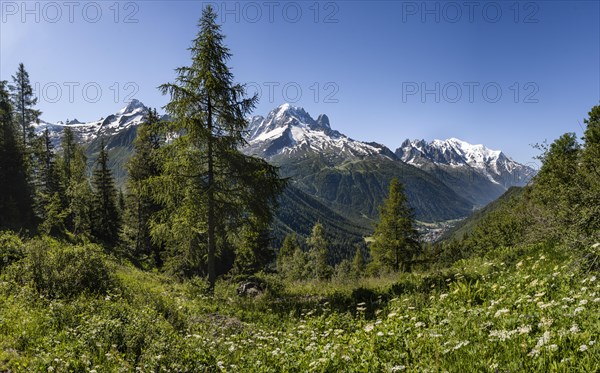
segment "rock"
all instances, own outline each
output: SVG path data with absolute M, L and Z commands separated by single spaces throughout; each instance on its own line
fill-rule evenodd
M 243 282 L 238 286 L 237 293 L 240 296 L 250 296 L 255 297 L 263 293 L 263 290 L 260 285 L 254 282 Z

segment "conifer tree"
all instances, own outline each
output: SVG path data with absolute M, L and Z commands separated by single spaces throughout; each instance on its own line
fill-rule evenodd
M 20 132 L 13 119 L 13 108 L 7 88 L 7 81 L 0 81 L 0 212 L 0 229 L 6 228 L 16 230 L 31 228 L 34 220 L 32 192 L 26 171 L 26 159 L 21 139 Z
M 61 179 L 55 156 L 54 147 L 51 140 L 48 128 L 46 128 L 42 135 L 36 139 L 36 143 L 34 155 L 34 175 L 36 195 L 35 202 L 37 214 L 41 222 L 39 229 L 43 233 L 57 235 L 63 234 L 65 229 L 64 225 L 64 221 L 67 215 L 63 205 L 64 197 L 61 188 Z
M 150 179 L 160 175 L 160 161 L 158 157 L 158 149 L 164 144 L 162 124 L 157 112 L 153 109 L 149 111 L 145 120 L 137 129 L 137 134 L 133 144 L 134 153 L 126 165 L 128 173 L 125 219 L 125 234 L 132 247 L 131 256 L 137 261 L 151 261 L 150 265 L 161 268 L 163 260 L 161 256 L 161 245 L 152 242 L 150 234 L 150 222 L 153 215 L 161 209 L 160 205 L 156 203 L 149 192 L 148 183 Z
M 23 145 L 27 145 L 29 140 L 33 138 L 33 130 L 31 126 L 31 123 L 36 121 L 41 113 L 33 108 L 37 104 L 37 99 L 33 94 L 33 90 L 30 81 L 29 75 L 25 68 L 23 63 L 20 63 L 16 74 L 12 77 L 13 83 L 10 87 L 12 100 L 15 110 L 16 119 L 21 128 Z
M 418 234 L 414 226 L 414 220 L 412 208 L 409 205 L 405 195 L 403 186 L 397 178 L 393 178 L 390 184 L 388 197 L 383 203 L 380 208 L 380 218 L 373 235 L 374 241 L 371 245 L 371 254 L 374 264 L 384 270 L 390 270 L 397 271 L 401 269 L 410 270 L 410 265 L 412 258 L 419 252 Z
M 245 141 L 243 136 L 247 125 L 246 117 L 255 105 L 258 97 L 245 98 L 245 86 L 233 83 L 233 76 L 226 63 L 232 55 L 224 44 L 224 37 L 216 20 L 217 15 L 210 5 L 204 9 L 199 24 L 200 31 L 191 48 L 192 62 L 190 66 L 177 69 L 176 83 L 161 85 L 162 94 L 170 94 L 171 100 L 166 107 L 171 119 L 171 130 L 179 135 L 161 151 L 164 156 L 163 172 L 152 184 L 158 202 L 165 205 L 166 209 L 153 224 L 152 231 L 155 237 L 176 245 L 191 272 L 197 274 L 207 273 L 210 290 L 214 287 L 216 277 L 217 241 L 226 243 L 227 237 L 237 234 L 249 217 L 262 221 L 271 221 L 274 200 L 284 185 L 278 177 L 276 168 L 259 159 L 243 155 L 238 149 Z
M 92 229 L 92 233 L 95 239 L 109 246 L 113 247 L 117 244 L 119 237 L 121 218 L 117 200 L 118 196 L 117 191 L 112 173 L 108 166 L 108 153 L 102 138 L 96 168 L 93 173 L 92 182 L 93 188 Z
M 328 251 L 329 243 L 327 240 L 324 227 L 321 223 L 316 223 L 312 229 L 311 236 L 306 240 L 309 247 L 309 255 L 311 268 L 315 278 L 322 280 L 328 279 L 331 276 L 333 269 L 328 263 L 327 255 Z
M 89 237 L 91 233 L 91 220 L 92 192 L 87 175 L 87 159 L 84 148 L 76 142 L 73 131 L 68 126 L 64 129 L 61 141 L 61 156 L 58 161 L 61 169 L 61 178 L 62 184 L 61 188 L 64 192 L 64 203 L 67 215 L 65 219 L 65 223 L 67 230 L 78 236 Z

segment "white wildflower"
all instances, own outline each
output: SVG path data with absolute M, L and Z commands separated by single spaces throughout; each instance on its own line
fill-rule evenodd
M 501 309 L 497 311 L 496 312 L 494 316 L 495 318 L 499 317 L 504 314 L 509 313 L 509 310 L 505 308 L 503 309 Z
M 588 350 L 588 349 L 587 345 L 583 344 L 585 345 L 581 345 L 579 348 L 579 351 L 584 352 Z
M 528 334 L 531 330 L 532 329 L 530 325 L 524 325 L 519 327 L 515 330 L 520 334 Z
M 573 324 L 569 330 L 570 332 L 574 334 L 579 332 L 580 330 L 577 324 Z

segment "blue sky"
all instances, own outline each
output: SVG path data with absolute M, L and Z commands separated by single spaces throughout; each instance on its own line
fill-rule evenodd
M 238 82 L 249 83 L 250 92 L 261 92 L 261 100 L 254 113 L 263 115 L 286 100 L 303 107 L 313 116 L 326 112 L 334 128 L 356 139 L 378 142 L 394 149 L 406 138 L 440 139 L 453 137 L 499 149 L 525 164 L 537 153 L 530 144 L 554 139 L 565 132 L 582 133 L 583 119 L 591 107 L 600 101 L 600 7 L 597 1 L 541 1 L 533 2 L 495 1 L 451 2 L 424 1 L 221 2 L 214 2 L 234 58 L 229 62 Z M 0 79 L 9 80 L 20 62 L 24 62 L 39 93 L 43 120 L 54 121 L 76 118 L 86 122 L 117 111 L 126 99 L 137 98 L 147 105 L 160 108 L 169 100 L 155 88 L 174 79 L 174 68 L 190 64 L 188 48 L 195 35 L 204 1 L 160 1 L 34 2 L 6 1 L 0 2 Z

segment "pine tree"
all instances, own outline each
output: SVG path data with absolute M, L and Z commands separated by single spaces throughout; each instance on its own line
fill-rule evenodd
M 310 263 L 314 277 L 320 280 L 328 279 L 331 276 L 333 269 L 328 263 L 327 255 L 328 251 L 329 243 L 327 240 L 324 227 L 321 223 L 316 223 L 312 229 L 311 236 L 306 240 L 309 247 L 309 257 Z
M 418 235 L 414 225 L 413 211 L 409 205 L 405 195 L 403 186 L 397 178 L 393 178 L 390 184 L 388 197 L 383 203 L 380 208 L 380 218 L 373 235 L 374 241 L 371 245 L 371 254 L 374 264 L 384 270 L 390 270 L 397 271 L 401 269 L 410 270 L 410 265 L 413 258 L 419 252 Z
M 61 156 L 59 160 L 62 184 L 61 188 L 64 192 L 64 204 L 66 208 L 67 215 L 65 219 L 65 224 L 68 230 L 74 234 L 85 238 L 91 236 L 91 218 L 92 192 L 87 175 L 87 158 L 84 150 L 82 146 L 76 143 L 74 134 L 69 127 L 65 127 L 61 141 Z
M 102 138 L 96 168 L 93 173 L 92 181 L 93 189 L 93 203 L 92 214 L 93 220 L 92 233 L 95 239 L 113 248 L 117 244 L 119 237 L 121 218 L 118 206 L 118 197 L 113 176 L 108 166 L 108 153 Z
M 126 165 L 128 173 L 125 219 L 126 238 L 131 242 L 132 250 L 131 255 L 137 262 L 144 262 L 150 260 L 150 265 L 154 267 L 161 267 L 163 260 L 161 256 L 162 246 L 151 241 L 150 224 L 152 216 L 160 210 L 161 206 L 154 201 L 149 191 L 148 184 L 151 178 L 159 176 L 161 171 L 158 150 L 164 144 L 162 127 L 164 126 L 155 109 L 149 111 L 148 115 L 143 123 L 138 127 L 136 138 L 133 143 L 134 153 Z
M 20 140 L 20 133 L 13 119 L 13 108 L 7 88 L 7 81 L 0 81 L 0 213 L 0 229 L 6 228 L 16 230 L 32 228 L 34 223 L 32 192 L 26 171 L 26 159 L 23 145 Z
M 12 100 L 16 114 L 16 119 L 22 130 L 22 135 L 23 145 L 27 146 L 29 139 L 33 139 L 33 130 L 31 126 L 31 123 L 36 121 L 40 115 L 40 111 L 33 109 L 37 102 L 37 98 L 34 97 L 33 92 L 28 73 L 25 69 L 24 64 L 20 62 L 16 75 L 12 76 L 13 83 L 10 87 L 12 95 Z
M 60 171 L 57 165 L 53 144 L 47 127 L 42 135 L 36 139 L 36 143 L 34 155 L 34 175 L 36 195 L 35 202 L 37 214 L 41 222 L 39 229 L 42 233 L 56 235 L 62 235 L 65 231 L 64 222 L 67 215 L 63 205 L 64 201 Z
M 162 94 L 170 94 L 171 100 L 166 108 L 170 115 L 172 131 L 179 135 L 163 149 L 164 161 L 162 175 L 154 180 L 153 187 L 158 202 L 166 206 L 166 210 L 153 225 L 153 235 L 177 245 L 180 252 L 185 253 L 185 262 L 195 274 L 201 274 L 204 260 L 210 288 L 214 288 L 216 276 L 217 241 L 226 242 L 228 236 L 235 235 L 250 217 L 264 222 L 272 219 L 272 207 L 283 186 L 277 174 L 277 169 L 262 160 L 244 155 L 237 150 L 244 142 L 243 134 L 247 126 L 246 117 L 255 105 L 258 97 L 245 98 L 245 86 L 233 83 L 233 77 L 226 63 L 232 55 L 223 43 L 224 37 L 216 23 L 216 12 L 209 6 L 204 9 L 199 24 L 200 31 L 191 48 L 192 66 L 177 69 L 176 83 L 161 85 Z

